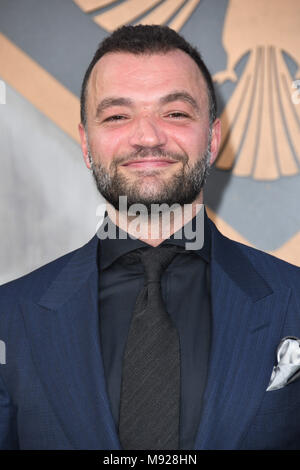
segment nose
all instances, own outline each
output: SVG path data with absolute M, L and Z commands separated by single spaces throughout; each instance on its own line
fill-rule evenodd
M 165 132 L 155 119 L 149 116 L 144 116 L 135 119 L 133 126 L 132 132 L 129 138 L 130 145 L 135 146 L 152 147 L 161 146 L 165 145 L 167 141 L 167 137 Z

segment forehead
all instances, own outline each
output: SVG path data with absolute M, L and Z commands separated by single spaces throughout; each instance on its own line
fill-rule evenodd
M 105 55 L 97 62 L 92 71 L 88 85 L 88 106 L 91 106 L 100 100 L 108 96 L 120 96 L 129 97 L 134 100 L 148 102 L 152 102 L 164 95 L 169 93 L 175 89 L 184 90 L 191 94 L 197 101 L 207 105 L 208 101 L 207 92 L 207 86 L 200 70 L 198 66 L 190 56 L 181 50 L 177 49 L 166 53 L 143 54 L 137 55 L 125 52 L 119 52 L 109 53 Z

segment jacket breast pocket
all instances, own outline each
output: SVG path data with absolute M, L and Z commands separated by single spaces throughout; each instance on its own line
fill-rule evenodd
M 265 393 L 259 409 L 257 415 L 272 413 L 281 412 L 284 410 L 287 410 L 299 404 L 300 407 L 300 379 L 299 379 L 280 389 L 266 392 Z
M 300 450 L 300 379 L 278 390 L 265 392 L 263 399 L 257 412 L 251 423 L 247 433 L 241 445 L 241 449 L 262 450 Z

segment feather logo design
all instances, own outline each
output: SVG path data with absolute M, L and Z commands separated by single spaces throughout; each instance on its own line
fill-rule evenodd
M 229 0 L 223 31 L 223 44 L 227 54 L 227 69 L 216 74 L 213 79 L 220 84 L 227 80 L 237 81 L 234 68 L 243 56 L 248 53 L 248 61 L 233 93 L 221 117 L 223 133 L 220 156 L 217 162 L 218 169 L 231 170 L 235 176 L 249 176 L 256 180 L 275 180 L 281 177 L 295 175 L 300 171 L 300 106 L 296 106 L 292 99 L 292 82 L 300 77 L 300 38 L 299 34 L 300 14 L 300 4 L 298 0 L 274 0 L 267 2 L 260 0 L 253 0 L 246 5 L 239 0 Z M 282 52 L 289 56 L 297 67 L 296 75 L 292 78 Z
M 105 30 L 110 32 L 119 27 L 129 23 L 134 24 L 135 20 L 139 24 L 166 24 L 174 30 L 179 31 L 192 14 L 201 0 L 164 0 L 162 3 L 161 0 L 126 0 L 116 5 L 117 0 L 73 0 L 84 12 L 89 13 L 100 10 L 100 13 L 93 16 L 94 21 Z M 107 10 L 101 12 L 102 8 L 112 6 Z

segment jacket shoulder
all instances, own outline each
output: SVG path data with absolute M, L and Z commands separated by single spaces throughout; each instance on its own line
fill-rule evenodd
M 296 282 L 300 289 L 300 267 L 278 258 L 271 254 L 235 241 L 230 240 L 249 260 L 257 271 L 267 280 L 280 283 L 285 282 L 287 286 L 291 286 L 291 282 Z
M 8 282 L 0 286 L 0 314 L 3 305 L 7 306 L 10 302 L 14 303 L 21 298 L 30 298 L 33 300 L 39 297 L 42 291 L 55 279 L 58 274 L 68 263 L 76 253 L 85 247 L 89 242 L 87 244 L 61 256 L 46 264 L 14 280 Z
M 214 243 L 214 251 L 218 259 L 223 260 L 230 271 L 235 271 L 240 273 L 247 269 L 247 265 L 258 273 L 273 287 L 285 285 L 288 287 L 295 287 L 300 293 L 300 268 L 268 253 L 228 238 L 219 231 L 213 222 L 209 218 L 209 223 Z

